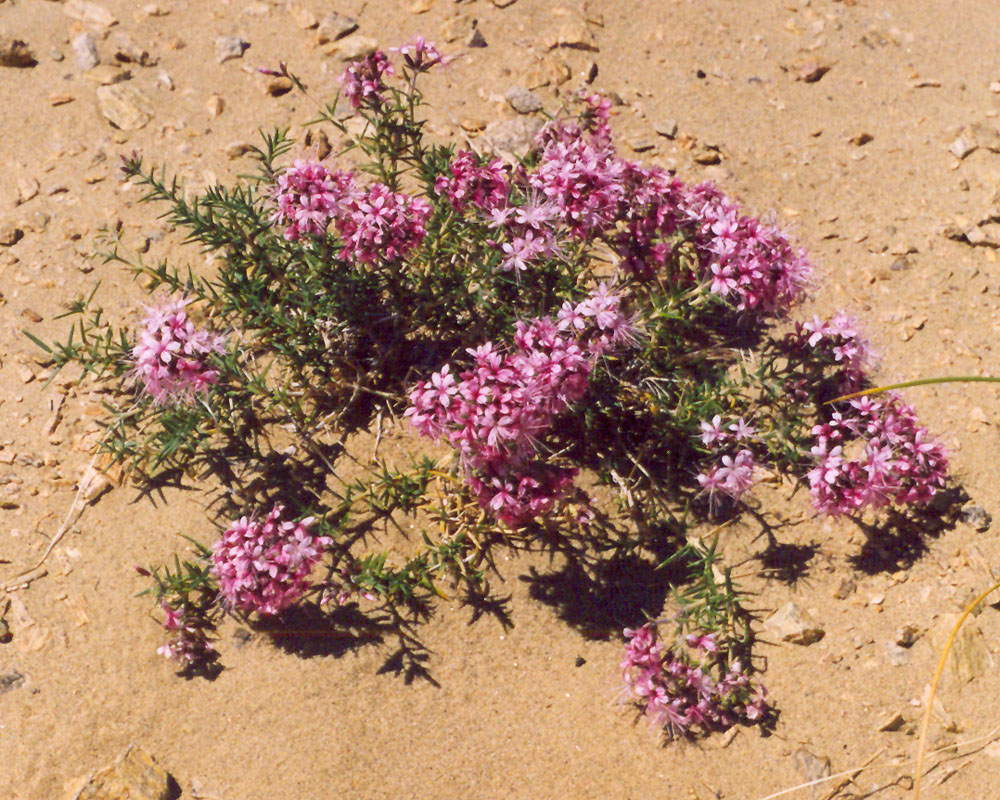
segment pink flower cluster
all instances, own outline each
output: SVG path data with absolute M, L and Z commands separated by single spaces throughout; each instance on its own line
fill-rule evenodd
M 621 269 L 644 280 L 650 279 L 667 265 L 673 253 L 672 241 L 681 229 L 683 220 L 680 211 L 684 203 L 685 184 L 673 178 L 663 169 L 656 167 L 645 167 L 633 162 L 626 162 L 623 177 L 625 201 L 621 203 L 617 216 L 619 223 L 609 243 L 622 260 Z
M 441 175 L 436 178 L 434 186 L 435 193 L 445 196 L 456 211 L 463 214 L 469 203 L 481 211 L 486 212 L 506 206 L 510 192 L 510 187 L 503 163 L 500 159 L 494 159 L 482 166 L 476 155 L 468 151 L 460 151 L 451 162 L 449 169 L 451 175 Z
M 805 361 L 827 366 L 836 366 L 836 392 L 844 394 L 859 391 L 865 384 L 869 370 L 875 366 L 876 360 L 870 344 L 860 331 L 856 319 L 842 310 L 828 320 L 822 320 L 816 315 L 812 321 L 796 324 L 796 332 L 789 337 L 786 346 L 790 355 Z
M 740 448 L 732 454 L 723 454 L 719 462 L 711 467 L 707 473 L 702 473 L 697 476 L 698 483 L 709 496 L 711 502 L 715 502 L 719 492 L 737 500 L 753 486 L 755 462 L 753 452 L 742 443 L 752 441 L 756 431 L 741 418 L 727 426 L 723 422 L 720 415 L 715 415 L 711 422 L 702 421 L 702 443 L 717 451 L 726 443 Z
M 455 210 L 464 214 L 470 203 L 486 217 L 491 227 L 503 229 L 504 241 L 487 240 L 489 245 L 497 248 L 504 255 L 498 267 L 503 271 L 521 272 L 537 259 L 548 258 L 557 252 L 555 224 L 563 214 L 557 204 L 537 191 L 531 190 L 530 196 L 520 204 L 512 204 L 512 187 L 502 161 L 497 158 L 483 165 L 473 153 L 462 151 L 454 158 L 449 168 L 450 175 L 441 175 L 436 179 L 434 188 L 437 195 L 444 195 Z
M 391 191 L 385 184 L 377 183 L 364 190 L 357 188 L 353 173 L 341 171 L 330 173 L 319 163 L 296 160 L 292 167 L 279 176 L 275 192 L 277 207 L 271 218 L 273 223 L 289 223 L 284 234 L 286 239 L 294 241 L 304 234 L 322 237 L 331 219 L 344 244 L 341 256 L 347 260 L 373 264 L 380 259 L 394 260 L 403 256 L 419 244 L 426 234 L 426 223 L 432 209 L 426 200 Z
M 587 97 L 596 123 L 594 134 L 585 137 L 576 123 L 553 123 L 540 134 L 541 154 L 537 168 L 527 176 L 529 186 L 549 198 L 572 235 L 581 238 L 604 236 L 621 257 L 623 269 L 647 280 L 666 264 L 672 252 L 672 242 L 678 235 L 693 244 L 699 261 L 694 280 L 705 281 L 712 293 L 731 300 L 737 310 L 770 314 L 781 313 L 803 297 L 813 272 L 802 250 L 795 248 L 778 229 L 740 213 L 737 205 L 709 183 L 688 187 L 659 168 L 648 168 L 616 157 L 607 124 L 607 107 Z
M 817 510 L 830 515 L 856 514 L 866 507 L 878 508 L 891 504 L 926 504 L 945 485 L 948 461 L 944 448 L 919 424 L 914 410 L 893 393 L 880 400 L 864 397 L 851 400 L 847 412 L 834 412 L 830 420 L 812 428 L 816 443 L 811 450 L 816 466 L 808 474 L 812 498 Z
M 398 48 L 391 48 L 391 52 L 397 52 L 402 56 L 407 67 L 416 72 L 425 72 L 436 65 L 445 63 L 447 59 L 434 44 L 426 41 L 422 36 L 418 36 L 406 44 Z
M 560 137 L 549 142 L 543 151 L 538 166 L 528 177 L 529 186 L 546 197 L 555 205 L 562 220 L 574 236 L 585 238 L 613 227 L 621 205 L 628 202 L 623 179 L 626 167 L 625 162 L 617 158 L 610 142 L 597 137 Z
M 218 654 L 208 636 L 208 627 L 204 620 L 182 607 L 178 610 L 164 599 L 161 602 L 161 608 L 165 615 L 163 626 L 170 634 L 168 641 L 157 649 L 158 654 L 178 662 L 184 667 L 206 664 L 218 658 Z
M 552 466 L 535 458 L 535 445 L 552 424 L 555 417 L 586 394 L 589 375 L 598 356 L 631 341 L 636 332 L 619 307 L 620 298 L 602 283 L 592 295 L 576 306 L 566 302 L 554 323 L 549 317 L 517 322 L 513 351 L 505 354 L 490 343 L 469 351 L 474 360 L 473 368 L 455 377 L 448 365 L 413 389 L 406 415 L 421 434 L 430 438 L 444 437 L 459 451 L 469 486 L 482 505 L 506 524 L 517 525 L 549 511 L 575 478 L 576 470 Z
M 754 309 L 766 313 L 780 313 L 802 298 L 812 278 L 812 269 L 803 250 L 794 247 L 781 231 L 753 217 L 742 215 L 734 202 L 711 184 L 701 184 L 686 190 L 683 212 L 695 230 L 693 240 L 699 254 L 703 279 L 709 280 L 712 292 L 723 297 L 733 296 L 738 310 Z
M 394 70 L 385 53 L 377 50 L 372 54 L 352 63 L 340 77 L 344 95 L 355 109 L 363 107 L 378 110 L 386 100 L 382 94 L 386 88 L 384 78 L 394 75 Z
M 271 222 L 278 224 L 287 224 L 284 234 L 285 240 L 296 241 L 304 234 L 322 236 L 330 220 L 337 216 L 339 210 L 346 200 L 356 194 L 352 174 L 342 171 L 331 173 L 320 163 L 296 159 L 291 167 L 278 176 L 277 184 L 272 191 L 278 208 L 271 215 Z
M 725 668 L 718 656 L 718 646 L 712 634 L 686 636 L 687 654 L 667 648 L 659 641 L 656 627 L 650 623 L 635 630 L 625 628 L 626 645 L 624 657 L 621 664 L 625 686 L 624 697 L 636 701 L 657 728 L 662 728 L 670 735 L 691 735 L 699 730 L 703 732 L 728 728 L 740 721 L 761 722 L 769 715 L 765 687 L 752 685 L 748 672 L 737 659 Z M 722 676 L 718 680 L 713 676 L 713 669 Z
M 376 183 L 363 192 L 354 193 L 342 208 L 344 212 L 335 219 L 335 227 L 344 244 L 341 256 L 349 261 L 374 264 L 381 260 L 393 261 L 404 256 L 421 243 L 426 233 L 426 223 L 433 208 L 425 199 L 394 192 L 384 184 Z
M 314 521 L 311 517 L 295 522 L 282 520 L 283 506 L 277 503 L 264 520 L 244 517 L 232 524 L 212 548 L 212 571 L 219 579 L 221 597 L 228 608 L 244 613 L 278 614 L 296 602 L 309 587 L 308 577 L 313 567 L 321 558 L 324 548 L 332 544 L 332 538 L 313 535 L 309 529 Z
M 150 308 L 132 355 L 135 365 L 133 373 L 142 383 L 146 392 L 160 405 L 191 402 L 196 395 L 207 392 L 209 386 L 219 382 L 219 371 L 208 367 L 207 359 L 210 354 L 225 352 L 223 336 L 195 329 L 184 308 L 192 301 L 186 297 L 172 300 L 157 308 Z

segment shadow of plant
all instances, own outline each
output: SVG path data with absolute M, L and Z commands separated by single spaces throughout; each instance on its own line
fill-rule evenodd
M 266 635 L 275 646 L 285 652 L 304 658 L 331 656 L 337 658 L 349 652 L 357 652 L 363 645 L 383 643 L 386 635 L 391 635 L 396 627 L 391 621 L 362 613 L 354 604 L 338 607 L 328 612 L 322 610 L 313 604 L 303 604 L 291 608 L 277 617 L 258 619 L 251 624 L 252 630 Z
M 793 585 L 803 578 L 808 574 L 810 562 L 819 551 L 819 547 L 814 541 L 808 544 L 782 543 L 772 539 L 758 558 L 763 569 L 762 573 L 764 577 Z
M 968 501 L 969 497 L 963 486 L 953 486 L 939 493 L 927 506 L 911 508 L 904 511 L 890 509 L 884 520 L 874 524 L 866 523 L 860 520 L 854 521 L 867 537 L 859 552 L 848 559 L 851 566 L 865 574 L 870 575 L 907 569 L 928 551 L 928 541 L 956 528 L 961 506 Z
M 654 548 L 617 548 L 609 552 L 564 552 L 567 560 L 562 567 L 543 574 L 533 567 L 518 579 L 528 584 L 530 597 L 554 608 L 558 617 L 589 639 L 606 640 L 619 637 L 623 628 L 641 626 L 647 619 L 660 613 L 668 593 L 673 589 L 690 581 L 694 575 L 690 565 L 680 562 L 665 563 L 675 552 L 668 540 L 662 538 Z

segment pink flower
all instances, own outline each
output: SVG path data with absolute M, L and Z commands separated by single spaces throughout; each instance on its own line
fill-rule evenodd
M 355 109 L 363 107 L 378 110 L 384 102 L 383 92 L 386 87 L 382 78 L 393 75 L 393 68 L 386 55 L 381 51 L 376 51 L 372 54 L 352 63 L 340 77 L 344 95 Z
M 729 430 L 733 431 L 734 438 L 738 441 L 752 439 L 756 432 L 752 425 L 748 425 L 741 416 L 737 421 L 729 425 Z
M 449 169 L 451 175 L 440 175 L 435 179 L 434 190 L 438 195 L 444 195 L 456 211 L 463 213 L 469 204 L 493 218 L 500 220 L 500 224 L 505 224 L 507 217 L 516 210 L 506 206 L 511 191 L 503 161 L 496 158 L 483 165 L 474 153 L 462 150 L 453 160 Z
M 903 404 L 897 394 L 889 393 L 884 400 L 874 401 L 868 397 L 852 400 L 843 414 L 834 414 L 829 422 L 814 426 L 812 432 L 816 439 L 811 451 L 815 465 L 807 476 L 814 505 L 819 511 L 831 515 L 854 514 L 866 507 L 878 508 L 891 504 L 926 504 L 946 483 L 948 460 L 944 448 L 918 422 L 913 407 Z M 855 458 L 844 456 L 844 445 L 859 439 L 863 444 Z
M 186 297 L 172 300 L 157 308 L 148 308 L 138 342 L 131 352 L 135 363 L 133 373 L 156 403 L 163 405 L 191 403 L 196 395 L 203 394 L 219 380 L 219 372 L 207 366 L 207 358 L 211 353 L 225 353 L 224 337 L 195 329 L 184 308 L 192 301 Z
M 864 385 L 868 373 L 877 363 L 868 339 L 861 333 L 855 318 L 843 312 L 839 312 L 827 321 L 816 316 L 810 321 L 796 324 L 796 333 L 786 338 L 785 346 L 790 356 L 806 364 L 814 364 L 821 367 L 836 367 L 835 380 L 835 391 L 846 393 L 857 391 Z
M 168 603 L 165 599 L 161 599 L 161 608 L 165 615 L 165 621 L 161 624 L 169 631 L 175 631 L 182 627 L 183 614 Z
M 157 649 L 157 653 L 180 664 L 184 668 L 208 664 L 217 659 L 218 655 L 209 637 L 211 626 L 204 616 L 185 603 L 178 608 L 173 607 L 164 597 L 161 601 L 161 608 L 166 616 L 163 625 L 170 635 L 167 641 Z
M 558 325 L 548 318 L 517 321 L 513 350 L 504 353 L 491 342 L 468 351 L 474 362 L 472 368 L 459 374 L 457 382 L 448 365 L 412 389 L 406 415 L 421 434 L 430 438 L 444 437 L 458 450 L 469 487 L 482 506 L 503 522 L 516 526 L 550 511 L 572 483 L 577 471 L 548 464 L 536 458 L 536 444 L 559 415 L 585 395 L 591 370 L 598 356 L 627 341 L 622 334 L 618 298 L 603 285 L 580 305 L 564 305 Z M 620 327 L 602 331 L 598 321 Z M 589 303 L 588 316 L 581 312 L 583 303 Z
M 417 72 L 425 72 L 434 66 L 445 63 L 446 59 L 434 44 L 427 42 L 422 36 L 418 36 L 399 48 L 389 48 L 393 52 L 397 52 L 402 55 L 405 63 L 409 68 Z
M 727 439 L 728 435 L 723 429 L 722 417 L 716 414 L 710 422 L 702 421 L 700 424 L 702 431 L 701 438 L 703 443 L 710 446 Z
M 353 174 L 341 171 L 331 173 L 320 163 L 296 159 L 292 167 L 279 174 L 273 193 L 277 207 L 269 219 L 276 224 L 286 224 L 284 238 L 290 241 L 298 240 L 303 235 L 322 236 L 330 220 L 337 216 L 342 206 L 356 195 Z
M 697 480 L 703 491 L 709 495 L 710 500 L 714 502 L 720 492 L 736 500 L 740 498 L 754 486 L 754 479 L 753 475 L 755 466 L 754 456 L 750 450 L 744 449 L 737 452 L 735 456 L 723 455 L 719 463 L 715 465 L 706 473 L 698 474 Z
M 400 259 L 421 243 L 426 233 L 425 226 L 432 209 L 426 200 L 400 193 L 394 193 L 384 184 L 376 183 L 364 192 L 353 195 L 343 204 L 340 215 L 335 219 L 335 227 L 344 244 L 341 256 L 350 261 L 372 264 Z
M 298 600 L 309 586 L 308 577 L 314 565 L 319 561 L 325 548 L 333 542 L 329 537 L 315 536 L 309 530 L 315 521 L 310 517 L 297 522 L 282 521 L 283 507 L 277 503 L 263 521 L 245 517 L 235 521 L 212 548 L 212 571 L 219 579 L 221 597 L 228 608 L 244 613 L 278 614 Z
M 648 623 L 637 630 L 625 629 L 625 653 L 621 664 L 624 682 L 623 699 L 632 699 L 641 707 L 653 726 L 664 729 L 670 736 L 690 735 L 698 731 L 723 730 L 742 720 L 753 722 L 765 720 L 770 710 L 765 702 L 766 692 L 763 686 L 754 687 L 749 673 L 737 659 L 726 665 L 714 634 L 690 634 L 683 639 L 689 651 L 680 646 L 668 648 L 658 641 L 655 623 Z

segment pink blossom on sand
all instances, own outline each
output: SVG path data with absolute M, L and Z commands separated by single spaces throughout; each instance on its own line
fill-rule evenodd
M 131 351 L 135 365 L 133 373 L 156 403 L 163 405 L 191 403 L 196 395 L 206 393 L 208 388 L 219 381 L 219 372 L 208 365 L 208 358 L 212 353 L 225 353 L 225 341 L 222 336 L 196 329 L 185 310 L 191 299 L 178 297 L 158 307 L 149 308 L 139 334 L 139 341 Z
M 637 629 L 625 629 L 626 646 L 621 665 L 624 685 L 623 699 L 636 702 L 655 727 L 662 729 L 670 736 L 692 735 L 699 731 L 724 730 L 741 721 L 762 722 L 769 714 L 765 687 L 753 685 L 750 674 L 737 659 L 727 665 L 721 658 L 720 649 L 714 634 L 691 634 L 686 637 L 674 647 L 667 647 L 659 640 L 656 624 L 648 623 Z
M 233 522 L 212 548 L 212 572 L 219 579 L 221 599 L 228 608 L 244 613 L 278 614 L 296 602 L 310 586 L 309 574 L 333 539 L 312 534 L 310 530 L 315 521 L 310 517 L 297 522 L 282 520 L 284 507 L 277 503 L 263 521 L 247 516 Z
M 157 649 L 157 653 L 176 662 L 183 668 L 194 667 L 212 662 L 219 657 L 209 637 L 209 625 L 203 617 L 182 604 L 179 608 L 172 605 L 164 598 L 161 602 L 161 609 L 165 615 L 163 626 L 169 634 L 168 640 Z
M 637 329 L 620 309 L 621 297 L 607 284 L 601 284 L 589 297 L 576 305 L 567 304 L 560 310 L 558 324 L 547 317 L 517 322 L 513 350 L 504 353 L 491 342 L 469 351 L 474 366 L 455 377 L 449 364 L 413 389 L 406 415 L 421 434 L 430 438 L 444 437 L 459 453 L 467 482 L 482 506 L 507 524 L 516 525 L 550 511 L 571 485 L 577 471 L 548 464 L 537 459 L 535 445 L 562 412 L 585 395 L 590 374 L 597 359 L 609 350 L 634 342 Z
M 877 400 L 867 397 L 852 399 L 844 411 L 833 413 L 828 421 L 813 427 L 814 444 L 811 449 L 815 467 L 807 475 L 814 505 L 819 511 L 832 516 L 856 514 L 866 508 L 880 508 L 888 505 L 927 504 L 945 485 L 949 460 L 944 447 L 921 426 L 912 407 L 903 403 L 897 394 L 891 393 Z M 847 451 L 854 451 L 854 457 L 849 456 L 844 449 L 853 444 Z

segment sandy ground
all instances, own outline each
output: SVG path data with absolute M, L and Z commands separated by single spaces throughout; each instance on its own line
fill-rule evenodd
M 722 544 L 763 615 L 791 599 L 821 620 L 827 636 L 810 647 L 765 644 L 766 683 L 782 714 L 773 736 L 742 729 L 733 737 L 660 746 L 646 725 L 616 703 L 620 640 L 594 640 L 562 601 L 532 599 L 532 577 L 559 569 L 541 558 L 513 557 L 501 565 L 512 626 L 443 601 L 418 633 L 425 649 L 422 673 L 398 669 L 396 639 L 360 645 L 336 641 L 309 658 L 223 629 L 224 670 L 217 680 L 184 680 L 155 652 L 161 638 L 133 565 L 163 563 L 184 544 L 178 533 L 211 539 L 198 492 L 172 492 L 150 502 L 121 486 L 89 508 L 50 555 L 45 576 L 10 592 L 12 641 L 0 645 L 0 798 L 62 798 L 70 784 L 138 741 L 172 773 L 186 798 L 626 798 L 763 798 L 831 768 L 834 773 L 870 762 L 897 764 L 861 774 L 838 797 L 904 798 L 925 689 L 933 670 L 938 632 L 1000 562 L 995 534 L 951 523 L 917 549 L 886 538 L 873 548 L 857 525 L 814 518 L 799 497 L 767 496 L 763 507 L 790 522 L 775 533 L 798 557 L 794 569 L 762 560 L 765 543 L 750 526 L 725 531 Z M 625 153 L 674 167 L 685 181 L 712 178 L 759 213 L 772 213 L 800 239 L 821 270 L 816 311 L 853 310 L 879 344 L 886 381 L 930 375 L 997 373 L 991 340 L 1000 324 L 1000 284 L 990 220 L 1000 179 L 997 37 L 1000 5 L 982 2 L 781 0 L 512 1 L 301 0 L 319 18 L 332 9 L 357 18 L 360 31 L 388 48 L 420 33 L 458 52 L 476 25 L 486 43 L 429 81 L 431 122 L 439 135 L 461 136 L 460 126 L 515 116 L 501 97 L 506 88 L 569 72 L 569 81 L 536 89 L 551 110 L 596 65 L 595 89 L 621 96 L 614 125 Z M 124 243 L 180 264 L 204 258 L 184 247 L 115 175 L 120 155 L 135 149 L 198 185 L 234 179 L 247 165 L 226 155 L 230 145 L 251 140 L 257 127 L 302 125 L 315 107 L 297 95 L 267 97 L 254 67 L 286 60 L 320 98 L 331 95 L 342 61 L 324 53 L 285 2 L 100 0 L 118 24 L 93 28 L 71 16 L 76 1 L 0 0 L 0 31 L 28 42 L 39 63 L 26 69 L 0 67 L 0 223 L 18 226 L 24 238 L 0 249 L 0 587 L 39 560 L 70 505 L 100 398 L 86 385 L 70 392 L 55 430 L 50 425 L 58 387 L 41 390 L 44 372 L 22 328 L 48 338 L 66 332 L 60 307 L 99 279 L 109 314 L 133 315 L 143 295 L 118 268 L 84 260 L 101 228 L 121 226 Z M 973 675 L 947 679 L 930 738 L 937 746 L 960 745 L 929 775 L 924 797 L 980 798 L 1000 795 L 996 664 L 1000 614 L 988 607 L 972 624 Z M 974 500 L 995 515 L 997 392 L 989 388 L 954 386 L 912 390 L 908 397 L 952 449 L 955 476 Z M 115 130 L 98 111 L 96 72 L 81 73 L 70 40 L 92 29 L 102 62 L 112 63 L 119 33 L 149 53 L 156 66 L 126 65 L 152 114 L 138 131 Z M 252 45 L 242 58 L 217 63 L 215 39 L 239 34 Z M 563 33 L 583 30 L 593 49 L 549 48 Z M 918 640 L 907 650 L 892 646 L 902 625 L 914 625 Z M 787 797 L 830 797 L 837 781 Z M 897 712 L 904 720 L 898 732 L 878 730 Z M 655 132 L 672 119 L 678 128 L 672 140 Z

